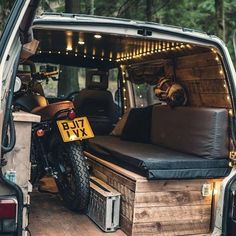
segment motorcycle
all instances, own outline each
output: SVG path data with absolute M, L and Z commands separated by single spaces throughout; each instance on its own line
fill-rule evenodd
M 32 86 L 28 84 L 26 87 L 15 94 L 14 105 L 15 109 L 19 109 L 28 112 L 41 116 L 41 122 L 33 124 L 32 129 L 31 162 L 31 182 L 34 186 L 45 175 L 54 177 L 60 194 L 65 204 L 69 209 L 82 212 L 86 210 L 89 200 L 89 172 L 83 152 L 82 144 L 82 140 L 94 137 L 94 135 L 87 118 L 85 117 L 78 117 L 75 112 L 74 106 L 71 101 L 61 101 L 49 104 L 45 97 L 34 92 Z

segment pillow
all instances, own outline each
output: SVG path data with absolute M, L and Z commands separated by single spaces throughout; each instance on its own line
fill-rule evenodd
M 116 124 L 116 125 L 113 130 L 112 129 L 111 135 L 116 136 L 121 136 L 122 133 L 127 120 L 129 114 L 129 110 L 125 112 L 121 118 Z
M 128 118 L 123 130 L 121 137 L 122 140 L 132 141 L 137 142 L 146 143 L 150 143 L 150 136 L 151 124 L 152 110 L 152 106 L 147 106 L 149 107 L 141 108 L 135 108 L 131 110 L 130 110 Z

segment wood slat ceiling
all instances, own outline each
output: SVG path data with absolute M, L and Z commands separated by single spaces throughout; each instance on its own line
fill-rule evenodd
M 194 45 L 177 42 L 163 41 L 144 38 L 137 38 L 125 36 L 120 36 L 113 34 L 106 34 L 98 35 L 102 38 L 96 38 L 97 35 L 93 33 L 88 33 L 67 31 L 34 29 L 34 37 L 40 41 L 38 52 L 38 54 L 48 54 L 67 55 L 79 57 L 88 57 L 92 59 L 106 60 L 118 62 L 124 62 L 128 60 L 134 60 L 138 59 L 141 60 L 145 57 L 156 58 L 164 58 L 171 57 L 175 54 L 184 55 L 192 54 L 194 52 L 200 52 L 207 51 L 208 49 Z

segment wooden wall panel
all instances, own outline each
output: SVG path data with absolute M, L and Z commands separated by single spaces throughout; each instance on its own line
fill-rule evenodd
M 172 71 L 175 65 L 175 71 L 177 80 L 186 88 L 188 95 L 188 105 L 191 106 L 216 107 L 231 108 L 231 104 L 225 78 L 225 75 L 219 58 L 216 53 L 212 51 L 195 55 L 187 56 L 183 56 L 175 59 L 175 60 L 172 64 Z
M 176 75 L 178 79 L 187 80 L 201 80 L 204 78 L 208 80 L 211 79 L 211 80 L 222 79 L 224 78 L 224 76 L 221 71 L 221 66 L 217 65 L 213 65 L 215 66 L 195 66 L 188 68 L 177 68 L 176 71 Z M 178 64 L 178 59 L 177 62 Z
M 219 60 L 215 60 L 217 55 L 211 51 L 207 52 L 206 52 L 199 54 L 190 55 L 188 56 L 178 57 L 177 69 L 183 68 L 200 67 L 215 66 L 220 64 Z

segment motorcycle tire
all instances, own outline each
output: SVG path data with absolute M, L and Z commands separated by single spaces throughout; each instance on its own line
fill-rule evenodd
M 41 157 L 42 153 L 41 155 L 40 149 L 36 142 L 35 137 L 32 138 L 31 147 L 30 157 L 31 165 L 31 176 L 30 181 L 33 186 L 35 186 L 43 175 L 43 169 L 42 165 L 40 161 Z
M 56 157 L 57 169 L 58 174 L 56 180 L 57 186 L 60 194 L 67 208 L 74 211 L 85 212 L 87 208 L 89 200 L 90 191 L 89 178 L 89 173 L 88 169 L 81 145 L 76 142 L 71 143 L 63 143 L 55 148 L 57 149 L 55 159 Z

